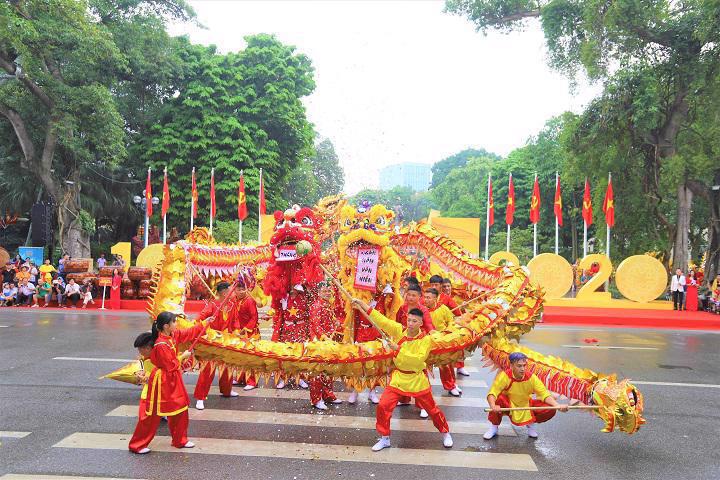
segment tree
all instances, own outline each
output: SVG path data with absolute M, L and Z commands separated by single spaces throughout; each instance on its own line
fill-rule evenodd
M 372 204 L 383 204 L 389 209 L 393 210 L 396 216 L 395 221 L 398 223 L 406 223 L 412 221 L 418 221 L 428 216 L 430 208 L 430 196 L 429 192 L 415 192 L 412 188 L 408 187 L 397 186 L 389 190 L 381 190 L 367 189 L 359 192 L 348 200 L 350 204 L 358 205 L 364 201 L 368 201 Z
M 313 174 L 318 183 L 318 190 L 319 198 L 339 194 L 343 190 L 345 181 L 344 172 L 339 163 L 339 160 L 332 143 L 329 139 L 325 139 L 318 143 L 315 148 L 316 152 L 310 159 Z
M 688 255 L 688 241 L 693 193 L 699 189 L 690 169 L 681 169 L 672 187 L 676 200 L 674 220 L 663 212 L 663 168 L 678 152 L 678 138 L 695 115 L 698 107 L 709 101 L 720 64 L 720 2 L 677 3 L 666 0 L 650 4 L 628 0 L 600 3 L 583 0 L 576 2 L 561 1 L 447 0 L 446 7 L 449 12 L 468 17 L 481 32 L 491 30 L 510 31 L 522 29 L 528 18 L 539 18 L 546 38 L 551 66 L 573 78 L 582 69 L 591 79 L 605 81 L 605 93 L 587 109 L 577 144 L 599 143 L 613 148 L 626 160 L 637 157 L 642 164 L 642 187 L 648 198 L 654 219 L 663 226 L 674 250 L 673 267 L 685 268 Z
M 125 124 L 113 97 L 113 90 L 119 79 L 132 75 L 132 69 L 126 57 L 115 42 L 118 38 L 109 26 L 115 19 L 160 18 L 169 15 L 173 18 L 186 18 L 192 14 L 182 0 L 132 0 L 117 2 L 110 0 L 79 1 L 75 0 L 27 0 L 19 2 L 1 2 L 0 7 L 0 68 L 6 74 L 0 81 L 0 120 L 12 126 L 10 159 L 14 161 L 17 169 L 23 169 L 35 177 L 44 192 L 56 207 L 61 248 L 73 256 L 88 256 L 90 252 L 88 222 L 89 213 L 81 210 L 80 197 L 86 178 L 83 172 L 87 166 L 108 170 L 126 158 Z
M 436 162 L 431 169 L 433 176 L 432 175 L 431 189 L 442 183 L 445 178 L 453 169 L 465 166 L 470 159 L 484 157 L 499 160 L 499 156 L 484 149 L 466 149 L 443 160 Z
M 244 170 L 249 212 L 258 211 L 259 168 L 262 168 L 268 209 L 286 206 L 283 196 L 289 175 L 301 161 L 312 154 L 313 130 L 306 117 L 301 98 L 314 90 L 313 70 L 308 57 L 295 53 L 294 47 L 283 45 L 271 35 L 246 36 L 247 48 L 240 52 L 221 55 L 213 48 L 186 44 L 181 54 L 187 73 L 175 96 L 164 103 L 158 123 L 144 137 L 141 148 L 144 152 L 141 158 L 157 172 L 167 167 L 170 180 L 175 186 L 168 221 L 175 225 L 185 224 L 191 201 L 191 171 L 195 166 L 198 187 L 200 217 L 208 216 L 210 172 L 214 168 L 218 220 L 236 218 L 239 171 Z M 160 188 L 160 175 L 156 175 L 158 182 L 156 188 Z

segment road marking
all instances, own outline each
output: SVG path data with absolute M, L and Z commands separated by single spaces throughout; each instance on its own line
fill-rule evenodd
M 528 454 L 518 454 L 458 451 L 439 449 L 434 450 L 422 449 L 390 448 L 380 452 L 372 452 L 369 446 L 354 446 L 342 445 L 225 439 L 205 438 L 194 438 L 197 447 L 190 449 L 176 449 L 170 445 L 170 437 L 157 436 L 150 448 L 156 452 L 168 452 L 189 454 L 231 455 L 235 456 L 281 458 L 351 462 L 438 466 L 446 467 L 450 465 L 461 468 L 538 471 L 537 466 Z M 129 434 L 111 434 L 78 432 L 67 437 L 53 446 L 59 448 L 72 448 L 118 450 L 127 451 Z M 436 442 L 440 444 L 439 434 Z
M 105 358 L 78 357 L 54 357 L 53 360 L 74 361 L 102 362 L 121 363 L 135 362 L 138 359 L 127 359 Z
M 592 349 L 623 350 L 658 350 L 658 348 L 652 347 L 638 347 L 616 346 L 610 346 L 588 345 L 561 345 L 562 347 L 569 348 Z
M 0 431 L 0 437 L 5 438 L 23 438 L 31 434 L 33 432 L 29 432 L 7 431 Z
M 248 411 L 217 409 L 206 409 L 201 411 L 190 408 L 190 419 L 194 421 L 222 421 L 234 423 L 268 424 L 275 425 L 290 425 L 327 428 L 341 428 L 375 430 L 375 417 L 348 416 L 332 414 L 305 414 L 258 411 Z M 391 423 L 391 430 L 396 431 L 437 432 L 432 423 L 421 419 L 400 419 L 392 418 Z M 451 421 L 450 426 L 452 433 L 475 435 L 482 434 L 490 425 L 485 422 L 473 422 Z M 122 405 L 111 411 L 105 416 L 118 417 L 137 417 L 138 409 L 137 405 Z M 499 433 L 503 436 L 518 436 L 510 425 L 501 425 Z
M 0 480 L 135 480 L 133 479 L 123 479 L 112 477 L 97 477 L 75 476 L 37 475 L 27 474 L 8 474 L 0 476 Z
M 21 474 L 8 474 L 0 476 L 0 480 L 136 480 L 134 479 L 124 479 L 112 477 L 95 477 L 77 476 L 43 475 Z
M 11 326 L 7 325 L 0 325 L 0 328 L 8 328 Z M 0 478 L 2 478 L 1 476 Z
M 239 398 L 247 397 L 254 398 L 271 398 L 301 400 L 305 400 L 309 403 L 309 392 L 304 389 L 279 389 L 271 388 L 257 388 L 250 391 L 238 390 Z M 463 407 L 484 408 L 488 407 L 486 399 L 463 395 L 462 397 L 433 396 L 437 405 L 456 407 Z M 349 392 L 336 392 L 336 397 L 346 400 L 349 396 Z M 218 387 L 211 387 L 210 393 L 220 395 Z M 367 395 L 362 394 L 357 401 L 362 402 L 367 401 Z
M 693 388 L 720 388 L 720 385 L 708 384 L 683 383 L 663 382 L 643 381 L 639 381 L 631 380 L 631 383 L 637 385 L 645 385 L 668 386 L 686 387 Z

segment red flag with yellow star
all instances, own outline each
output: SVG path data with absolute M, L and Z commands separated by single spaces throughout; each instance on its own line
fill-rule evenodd
M 558 174 L 556 181 L 556 189 L 554 201 L 554 213 L 556 217 L 558 225 L 561 226 L 563 225 L 562 210 L 562 204 L 561 191 L 560 178 Z
M 146 182 L 145 195 L 146 203 L 146 207 L 147 217 L 151 217 L 153 213 L 152 202 L 151 178 L 151 171 L 149 168 Z
M 605 198 L 603 204 L 603 211 L 605 214 L 606 222 L 609 227 L 614 227 L 615 219 L 615 214 L 614 197 L 612 183 L 609 177 Z
M 540 218 L 540 191 L 538 181 L 536 176 L 534 181 L 533 192 L 531 197 L 530 214 L 530 220 L 532 224 L 537 224 Z
M 241 174 L 239 182 L 238 197 L 238 219 L 241 221 L 245 220 L 248 214 L 246 202 L 246 198 L 244 181 L 244 177 L 242 173 Z
M 491 226 L 494 224 L 494 205 L 492 187 L 492 182 L 489 178 L 488 193 L 488 225 Z
M 192 205 L 192 219 L 197 217 L 198 193 L 195 175 L 195 168 L 193 168 L 192 173 L 192 180 L 191 193 L 192 201 L 191 199 Z
M 170 201 L 169 185 L 168 181 L 167 172 L 167 168 L 165 168 L 164 175 L 163 189 L 162 204 L 161 209 L 162 207 L 162 217 L 166 216 L 169 209 Z
M 589 226 L 593 223 L 592 217 L 593 215 L 591 194 L 589 182 L 586 177 L 585 186 L 583 200 L 582 215 L 586 225 Z
M 210 192 L 210 216 L 214 219 L 216 215 L 216 211 L 215 188 L 214 173 L 214 169 L 215 168 L 211 169 Z
M 515 204 L 515 196 L 514 185 L 512 175 L 511 173 L 509 179 L 509 184 L 508 197 L 506 211 L 506 225 L 512 225 L 514 220 Z

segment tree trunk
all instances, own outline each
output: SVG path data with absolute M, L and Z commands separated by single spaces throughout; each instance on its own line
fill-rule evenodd
M 709 193 L 709 197 L 710 215 L 708 231 L 708 244 L 707 257 L 705 262 L 704 277 L 708 287 L 711 285 L 712 281 L 720 271 L 720 190 L 713 190 L 711 186 Z M 720 185 L 720 170 L 716 170 L 714 177 L 713 185 Z
M 693 193 L 687 185 L 685 181 L 678 186 L 677 197 L 677 214 L 673 255 L 672 270 L 681 269 L 684 273 L 687 269 L 688 258 L 689 252 L 689 234 Z

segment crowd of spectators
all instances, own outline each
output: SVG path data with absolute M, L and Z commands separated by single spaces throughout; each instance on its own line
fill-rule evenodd
M 22 259 L 19 255 L 2 267 L 2 288 L 0 292 L 0 306 L 11 307 L 27 306 L 32 307 L 48 307 L 54 302 L 61 308 L 77 308 L 80 304 L 84 309 L 89 304 L 95 304 L 96 289 L 93 282 L 88 279 L 79 284 L 73 279 L 68 279 L 65 270 L 65 264 L 70 260 L 70 256 L 66 254 L 58 261 L 57 268 L 47 259 L 38 267 L 30 258 Z M 97 267 L 101 268 L 107 265 L 105 255 L 101 254 L 97 260 Z M 118 254 L 114 263 L 122 268 L 124 262 Z

